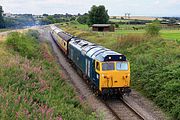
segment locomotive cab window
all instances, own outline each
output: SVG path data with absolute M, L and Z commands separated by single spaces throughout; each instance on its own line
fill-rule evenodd
M 116 65 L 116 69 L 119 70 L 128 70 L 128 62 L 117 62 Z
M 100 63 L 98 62 L 96 62 L 96 70 L 98 70 L 99 72 L 100 68 Z
M 114 63 L 103 63 L 102 66 L 102 70 L 105 71 L 111 70 L 115 70 L 115 68 Z

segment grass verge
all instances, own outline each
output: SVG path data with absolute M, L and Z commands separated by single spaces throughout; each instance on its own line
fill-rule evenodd
M 5 43 L 0 43 L 0 98 L 0 115 L 1 119 L 56 119 L 60 120 L 62 119 L 66 120 L 85 119 L 95 119 L 95 115 L 87 105 L 83 105 L 86 103 L 81 103 L 79 97 L 77 97 L 72 86 L 67 83 L 67 81 L 62 78 L 62 73 L 59 67 L 55 61 L 55 58 L 51 55 L 51 51 L 46 42 L 42 44 L 38 43 L 36 38 L 37 32 L 30 31 L 26 34 L 18 33 L 11 33 L 8 37 Z

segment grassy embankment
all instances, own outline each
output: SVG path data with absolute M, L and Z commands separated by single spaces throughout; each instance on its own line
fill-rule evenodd
M 77 97 L 72 86 L 68 84 L 66 80 L 63 77 L 63 75 L 57 64 L 55 59 L 51 53 L 51 49 L 47 43 L 37 43 L 38 36 L 38 32 L 30 31 L 27 33 L 19 33 L 15 32 L 10 34 L 5 42 L 0 41 L 0 104 L 0 118 L 9 120 L 14 119 L 56 119 L 61 120 L 61 118 L 65 120 L 72 120 L 95 119 L 95 115 L 85 103 L 81 102 L 81 98 Z
M 132 87 L 139 91 L 152 100 L 165 111 L 171 116 L 175 119 L 180 119 L 180 62 L 180 41 L 168 39 L 163 39 L 159 37 L 157 38 L 150 38 L 146 37 L 142 34 L 130 34 L 127 30 L 125 35 L 123 31 L 118 31 L 114 33 L 100 33 L 90 32 L 88 27 L 83 25 L 75 24 L 66 25 L 61 26 L 62 29 L 69 32 L 74 35 L 78 36 L 87 40 L 106 47 L 114 50 L 118 52 L 126 55 L 131 64 L 131 73 Z M 169 36 L 175 36 L 170 32 L 166 30 L 167 37 L 172 38 Z M 162 36 L 164 33 L 162 30 Z M 177 38 L 180 36 L 178 34 Z

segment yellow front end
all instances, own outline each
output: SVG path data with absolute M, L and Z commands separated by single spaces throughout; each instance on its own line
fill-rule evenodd
M 102 91 L 102 89 L 112 89 L 113 91 L 113 87 L 115 89 L 120 89 L 129 88 L 130 86 L 130 66 L 129 62 L 125 61 L 106 62 L 100 62 L 96 61 L 96 65 L 97 64 L 99 65 L 99 69 L 96 69 L 96 71 L 99 75 L 99 90 Z

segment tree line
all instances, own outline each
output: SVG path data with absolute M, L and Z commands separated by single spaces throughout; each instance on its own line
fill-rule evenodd
M 61 14 L 48 15 L 48 14 L 39 15 L 25 14 L 13 14 L 12 16 L 8 17 L 6 16 L 5 18 L 3 15 L 3 10 L 1 5 L 0 7 L 0 28 L 22 28 L 26 26 L 43 25 L 52 24 L 56 23 L 67 22 L 71 21 L 76 20 L 76 19 L 78 15 L 73 15 L 66 13 L 65 15 Z
M 76 20 L 76 16 L 74 15 L 73 15 L 66 13 L 65 15 L 61 14 L 47 15 L 49 14 L 43 14 L 43 19 L 42 17 L 39 21 L 41 26 L 42 25 L 51 24 L 64 22 L 68 22 Z

